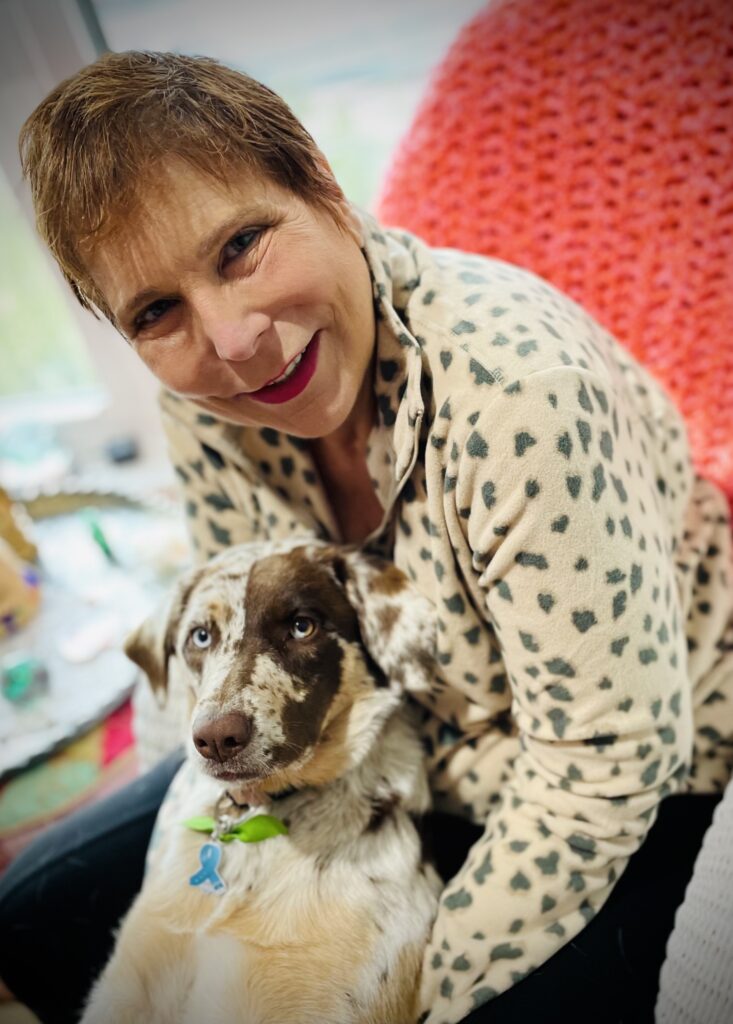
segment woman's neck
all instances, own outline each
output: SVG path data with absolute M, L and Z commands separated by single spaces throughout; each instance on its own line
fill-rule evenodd
M 373 486 L 367 464 L 367 449 L 369 437 L 376 418 L 376 403 L 370 382 L 369 389 L 362 389 L 357 403 L 347 421 L 331 435 L 311 441 L 311 450 L 341 534 L 341 541 L 348 543 L 360 543 L 381 524 L 384 512 Z

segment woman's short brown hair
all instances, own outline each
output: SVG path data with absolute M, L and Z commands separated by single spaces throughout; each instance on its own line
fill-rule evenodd
M 152 167 L 165 157 L 176 156 L 220 181 L 233 171 L 247 170 L 258 173 L 332 215 L 338 221 L 343 195 L 315 142 L 282 99 L 261 83 L 212 59 L 157 52 L 131 51 L 107 54 L 57 86 L 25 122 L 19 138 L 22 169 L 30 182 L 38 229 L 83 307 L 114 317 L 85 267 L 82 250 L 120 223 L 132 211 Z

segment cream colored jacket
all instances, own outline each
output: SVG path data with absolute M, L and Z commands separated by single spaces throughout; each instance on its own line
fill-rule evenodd
M 497 261 L 429 247 L 407 233 L 384 229 L 364 214 L 365 253 L 373 279 L 378 329 L 374 384 L 380 418 L 370 437 L 368 464 L 385 517 L 366 545 L 393 559 L 440 609 L 439 670 L 429 691 L 411 695 L 424 708 L 424 732 L 436 805 L 486 824 L 484 834 L 459 874 L 447 885 L 425 962 L 423 1000 L 429 1024 L 457 1021 L 546 961 L 598 912 L 651 825 L 665 794 L 722 789 L 733 763 L 733 561 L 727 505 L 719 491 L 693 473 L 683 422 L 667 395 L 625 350 L 578 306 L 530 273 Z M 202 559 L 234 543 L 287 536 L 295 532 L 340 540 L 339 529 L 306 442 L 268 429 L 236 428 L 167 393 L 161 401 L 172 458 L 183 486 L 192 536 Z

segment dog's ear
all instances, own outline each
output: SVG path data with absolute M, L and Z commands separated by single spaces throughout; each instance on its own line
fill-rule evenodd
M 165 606 L 149 616 L 125 639 L 124 652 L 146 675 L 154 692 L 158 695 L 166 693 L 168 680 L 168 662 L 174 651 L 175 635 L 189 596 L 200 577 L 201 569 L 184 576 L 176 585 Z
M 404 573 L 389 561 L 358 551 L 332 549 L 331 558 L 334 573 L 344 589 L 357 614 L 364 644 L 369 654 L 384 673 L 389 683 L 411 692 L 426 692 L 434 689 L 437 615 L 434 605 L 413 585 Z

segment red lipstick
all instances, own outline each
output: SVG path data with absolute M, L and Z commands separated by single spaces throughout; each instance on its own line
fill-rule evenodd
M 308 344 L 298 365 L 290 377 L 279 383 L 267 385 L 256 391 L 247 394 L 247 398 L 269 404 L 277 404 L 291 400 L 303 391 L 314 374 L 317 364 L 320 331 L 318 331 Z

